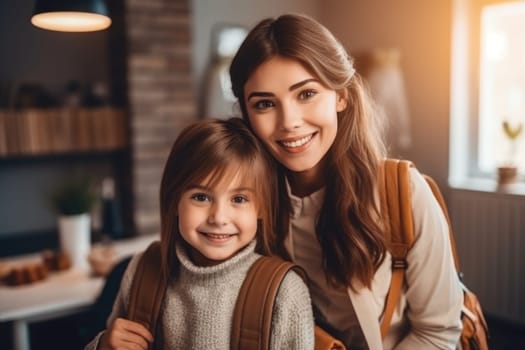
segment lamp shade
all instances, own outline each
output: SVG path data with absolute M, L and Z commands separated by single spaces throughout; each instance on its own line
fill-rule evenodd
M 37 27 L 48 30 L 70 32 L 82 32 L 97 31 L 105 29 L 109 27 L 111 23 L 104 0 L 36 0 L 31 23 Z

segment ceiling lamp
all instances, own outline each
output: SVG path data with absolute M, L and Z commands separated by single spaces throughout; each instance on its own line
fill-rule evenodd
M 70 32 L 86 32 L 103 30 L 109 27 L 111 23 L 104 0 L 36 0 L 31 23 L 37 27 L 44 29 L 55 31 Z

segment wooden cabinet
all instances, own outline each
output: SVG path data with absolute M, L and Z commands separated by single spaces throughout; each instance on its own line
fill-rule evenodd
M 0 158 L 8 158 L 22 156 L 47 155 L 86 152 L 115 151 L 125 149 L 128 145 L 128 128 L 127 117 L 124 109 L 108 107 L 96 108 L 25 109 L 21 110 L 0 110 Z

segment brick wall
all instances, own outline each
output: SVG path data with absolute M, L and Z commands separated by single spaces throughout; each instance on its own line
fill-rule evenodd
M 133 215 L 136 232 L 140 234 L 159 232 L 160 227 L 159 206 L 159 189 L 163 168 L 172 144 L 180 130 L 196 118 L 195 99 L 193 95 L 193 79 L 191 69 L 191 17 L 189 0 L 125 0 L 125 28 L 127 45 L 126 52 L 128 102 L 130 117 L 131 161 L 133 204 Z

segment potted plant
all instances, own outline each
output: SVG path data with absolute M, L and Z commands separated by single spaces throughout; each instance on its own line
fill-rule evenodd
M 514 182 L 517 180 L 518 170 L 516 163 L 517 145 L 519 136 L 522 134 L 523 124 L 519 122 L 512 126 L 509 121 L 505 120 L 502 123 L 503 132 L 508 142 L 507 148 L 508 146 L 507 156 L 502 165 L 498 167 L 498 183 L 501 185 L 509 184 Z
M 91 212 L 96 202 L 97 198 L 92 182 L 88 177 L 74 177 L 67 180 L 56 188 L 51 198 L 53 206 L 58 216 L 58 229 L 60 246 L 62 251 L 69 255 L 72 263 L 72 267 L 79 269 L 87 269 L 89 265 L 87 258 L 89 254 L 91 245 Z

